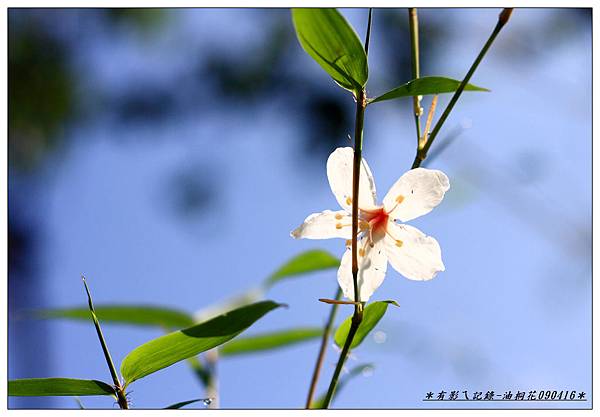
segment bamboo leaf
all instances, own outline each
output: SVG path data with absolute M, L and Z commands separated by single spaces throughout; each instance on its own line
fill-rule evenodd
M 282 305 L 271 301 L 264 301 L 239 308 L 200 324 L 159 337 L 139 346 L 129 353 L 124 359 L 121 366 L 121 373 L 127 385 L 150 374 L 220 345 L 230 340 L 242 332 L 267 313 Z
M 385 313 L 389 304 L 399 306 L 397 302 L 392 300 L 388 300 L 384 301 L 378 301 L 368 304 L 363 311 L 363 319 L 358 329 L 350 347 L 352 349 L 361 344 L 364 339 L 377 324 Z M 335 334 L 334 339 L 335 342 L 339 347 L 343 347 L 350 329 L 352 317 L 351 315 L 339 326 Z
M 97 316 L 100 321 L 141 326 L 156 326 L 166 328 L 181 328 L 188 327 L 194 324 L 193 318 L 186 313 L 178 310 L 162 307 L 147 305 L 100 305 L 95 307 L 95 311 Z M 37 316 L 43 318 L 52 319 L 59 318 L 90 321 L 90 310 L 86 307 L 76 307 L 75 308 L 44 310 L 37 312 Z
M 337 10 L 321 8 L 317 9 L 303 8 L 292 10 L 292 17 L 298 40 L 305 51 L 342 87 L 356 93 L 365 86 L 368 78 L 368 71 L 367 58 L 364 48 L 355 31 L 342 15 Z
M 324 250 L 309 250 L 298 255 L 289 260 L 270 276 L 265 282 L 265 286 L 269 287 L 285 278 L 291 277 L 297 275 L 333 268 L 338 268 L 340 264 L 340 260 Z
M 211 401 L 211 399 L 194 399 L 192 400 L 185 401 L 177 403 L 176 403 L 164 408 L 165 409 L 179 409 L 187 405 L 202 401 L 205 406 L 210 405 Z
M 103 395 L 115 395 L 115 391 L 113 387 L 101 381 L 64 378 L 33 378 L 29 379 L 8 380 L 8 396 L 80 396 Z
M 323 328 L 314 327 L 309 328 L 299 328 L 237 338 L 223 345 L 219 350 L 220 356 L 229 356 L 268 350 L 279 348 L 317 338 L 321 336 L 323 332 Z
M 429 76 L 412 80 L 377 97 L 368 101 L 369 104 L 382 101 L 414 96 L 447 93 L 456 91 L 460 85 L 461 81 L 445 77 L 433 76 Z M 489 92 L 490 90 L 470 84 L 466 84 L 464 91 L 471 91 Z

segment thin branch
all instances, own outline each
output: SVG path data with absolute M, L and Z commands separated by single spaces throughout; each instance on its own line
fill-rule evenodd
M 419 28 L 417 10 L 416 8 L 408 8 L 411 49 L 411 57 L 412 79 L 416 79 L 420 77 L 419 39 Z M 419 96 L 413 96 L 413 106 L 416 129 L 417 137 L 417 141 L 419 141 L 421 137 L 421 132 L 420 119 L 423 109 L 421 108 Z
M 434 127 L 430 135 L 428 140 L 424 145 L 422 149 L 418 149 L 413 162 L 412 167 L 413 169 L 419 167 L 423 160 L 427 157 L 427 153 L 442 126 L 467 85 L 478 66 L 486 54 L 503 27 L 508 22 L 513 10 L 512 8 L 505 8 L 500 14 L 496 26 L 471 66 L 469 70 L 451 99 L 440 118 Z
M 310 386 L 305 408 L 308 409 L 311 407 L 312 399 L 313 399 L 320 373 L 324 359 L 326 350 L 338 307 L 338 304 L 333 304 L 330 311 L 322 336 L 321 343 Z M 338 286 L 335 297 L 335 300 L 339 300 L 342 295 L 342 289 Z
M 368 20 L 367 31 L 366 36 L 364 49 L 367 56 L 368 56 L 369 47 L 370 41 L 371 28 L 372 20 L 372 13 L 373 9 L 371 8 L 369 9 Z

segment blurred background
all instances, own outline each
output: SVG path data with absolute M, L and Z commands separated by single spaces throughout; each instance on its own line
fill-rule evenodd
M 288 9 L 9 9 L 9 237 L 9 378 L 66 377 L 111 380 L 91 323 L 27 319 L 29 309 L 80 306 L 86 302 L 80 274 L 86 274 L 96 303 L 156 304 L 194 312 L 252 288 L 291 257 L 306 249 L 323 248 L 341 257 L 343 241 L 295 241 L 288 235 L 308 214 L 337 206 L 326 179 L 325 162 L 333 148 L 348 145 L 353 126 L 354 101 L 298 46 Z M 464 94 L 440 133 L 425 165 L 446 171 L 452 185 L 440 207 L 411 223 L 440 242 L 446 269 L 430 282 L 411 282 L 390 269 L 374 299 L 396 299 L 402 308 L 391 308 L 366 342 L 353 352 L 347 366 L 374 364 L 341 390 L 334 407 L 405 408 L 442 407 L 591 407 L 591 11 L 587 9 L 517 9 L 471 81 L 493 92 Z M 218 366 L 222 408 L 303 408 L 319 344 L 316 340 L 280 350 L 221 360 Z M 497 21 L 498 9 L 420 9 L 421 74 L 462 78 Z M 412 163 L 416 139 L 410 99 L 371 105 L 366 113 L 364 155 L 373 170 L 380 197 Z M 406 9 L 374 9 L 368 94 L 376 96 L 411 79 L 408 21 Z M 323 323 L 330 308 L 316 300 L 336 293 L 335 270 L 291 280 L 272 289 L 267 298 L 290 304 L 259 321 L 248 333 Z M 130 386 L 133 407 L 152 408 L 203 396 L 202 389 L 184 362 L 141 380 Z M 585 390 L 586 403 L 423 403 L 426 392 Z M 105 324 L 104 332 L 117 366 L 130 349 L 161 334 L 159 330 Z M 73 398 L 9 398 L 9 407 L 78 408 Z M 364 40 L 367 9 L 341 10 Z M 338 355 L 330 346 L 317 392 L 325 391 Z M 115 408 L 111 398 L 83 397 L 85 408 Z M 340 308 L 338 323 L 352 311 Z M 450 96 L 442 95 L 438 115 Z

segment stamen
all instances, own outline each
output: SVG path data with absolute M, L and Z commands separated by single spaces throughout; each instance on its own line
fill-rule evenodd
M 372 238 L 370 232 L 369 235 L 365 240 L 363 247 L 359 249 L 359 254 L 362 258 L 363 257 L 366 255 L 366 251 L 367 245 L 373 247 Z
M 370 226 L 369 222 L 362 220 L 359 223 L 359 227 L 360 231 L 362 231 L 366 230 L 370 228 Z
M 395 200 L 396 201 L 396 205 L 387 213 L 390 214 L 404 201 L 405 197 L 402 195 L 398 195 Z
M 352 243 L 352 240 L 346 240 L 345 244 L 346 244 L 347 247 L 351 247 Z
M 393 236 L 391 234 L 388 230 L 386 230 L 386 234 L 390 237 L 395 241 L 395 246 L 400 247 L 404 246 L 403 245 L 403 241 L 399 239 L 397 239 Z
M 335 219 L 340 220 L 344 217 L 340 214 L 338 212 L 335 216 Z
M 347 205 L 351 205 L 352 203 L 352 199 L 351 197 L 347 197 L 346 199 L 346 203 Z
M 337 223 L 336 225 L 336 229 L 338 229 L 338 230 L 342 228 L 342 227 L 346 227 L 351 226 L 351 224 L 347 224 Z

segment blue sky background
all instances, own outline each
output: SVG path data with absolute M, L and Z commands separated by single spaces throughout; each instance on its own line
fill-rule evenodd
M 287 259 L 307 249 L 322 248 L 341 256 L 343 240 L 295 241 L 288 235 L 309 213 L 337 207 L 326 180 L 325 162 L 330 151 L 345 144 L 345 134 L 317 145 L 307 138 L 307 118 L 289 104 L 310 99 L 296 83 L 304 77 L 350 108 L 347 134 L 352 131 L 352 100 L 293 41 L 289 45 L 278 78 L 278 93 L 253 100 L 223 99 L 209 73 L 190 78 L 189 67 L 204 63 L 214 53 L 231 60 L 267 43 L 273 27 L 294 36 L 287 10 L 185 9 L 167 11 L 158 25 L 140 29 L 126 21 L 111 25 L 90 11 L 11 12 L 8 24 L 39 18 L 70 51 L 67 60 L 83 116 L 61 126 L 59 143 L 34 170 L 22 171 L 13 163 L 9 168 L 10 216 L 35 229 L 34 249 L 25 261 L 36 280 L 27 281 L 12 269 L 9 320 L 9 378 L 41 377 L 110 378 L 92 324 L 61 321 L 40 322 L 21 319 L 22 308 L 66 307 L 85 303 L 80 274 L 86 274 L 96 303 L 150 303 L 194 312 L 256 286 Z M 471 81 L 493 92 L 464 94 L 437 139 L 427 166 L 445 171 L 452 185 L 442 204 L 429 214 L 410 223 L 439 241 L 447 270 L 428 283 L 407 280 L 391 269 L 373 299 L 396 299 L 402 307 L 390 308 L 376 329 L 386 340 L 378 344 L 372 335 L 352 355 L 347 366 L 373 362 L 373 372 L 353 379 L 340 393 L 333 406 L 351 408 L 490 407 L 590 407 L 592 403 L 422 403 L 426 391 L 573 390 L 591 392 L 591 15 L 572 9 L 517 9 Z M 318 347 L 318 340 L 275 351 L 223 359 L 218 365 L 222 408 L 294 408 L 303 406 Z M 461 78 L 494 27 L 499 9 L 421 9 L 424 51 L 431 47 L 424 40 L 436 38 L 435 56 L 424 52 L 421 74 Z M 413 161 L 415 141 L 413 119 L 408 102 L 375 104 L 366 110 L 364 154 L 373 171 L 380 199 Z M 272 312 L 246 333 L 323 324 L 329 307 L 316 300 L 333 295 L 337 286 L 334 270 L 291 280 L 273 288 L 267 298 L 287 303 L 291 308 Z M 131 386 L 133 407 L 154 408 L 205 395 L 184 362 L 136 382 Z M 375 10 L 369 60 L 371 97 L 408 80 L 394 73 L 389 50 L 408 50 L 408 32 L 400 28 L 396 39 L 380 29 L 384 16 Z M 182 93 L 174 102 L 157 100 L 156 117 L 121 118 L 106 98 L 117 97 L 138 85 Z M 103 330 L 117 364 L 134 347 L 161 334 L 158 330 L 106 324 Z M 71 398 L 34 399 L 10 398 L 10 407 L 78 407 Z M 367 9 L 342 10 L 363 39 Z M 329 348 L 318 390 L 325 391 L 338 355 Z M 85 407 L 113 408 L 111 398 L 82 398 Z M 406 10 L 387 10 L 404 22 Z M 450 96 L 444 94 L 437 105 L 440 113 Z M 341 307 L 338 322 L 351 312 Z

